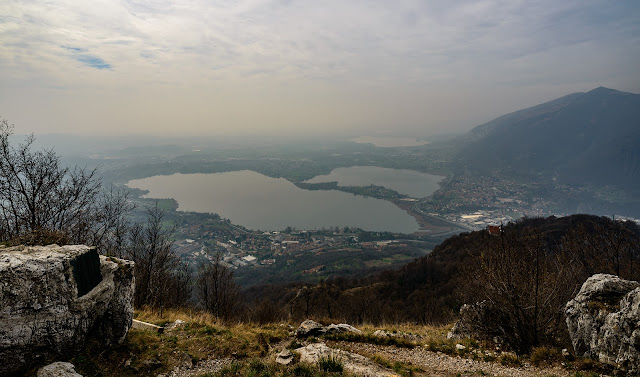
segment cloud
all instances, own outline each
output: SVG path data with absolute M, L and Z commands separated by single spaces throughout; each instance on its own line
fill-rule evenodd
M 640 92 L 640 75 L 636 66 L 640 58 L 640 4 L 636 2 L 613 2 L 601 0 L 529 1 L 515 0 L 434 1 L 408 0 L 326 0 L 321 2 L 294 0 L 193 0 L 173 1 L 103 0 L 96 2 L 61 0 L 51 3 L 32 0 L 4 0 L 0 6 L 0 87 L 19 88 L 26 98 L 39 98 L 52 108 L 54 101 L 45 91 L 56 90 L 56 97 L 82 102 L 90 98 L 111 108 L 140 102 L 145 110 L 132 109 L 131 123 L 160 125 L 163 119 L 174 119 L 169 111 L 185 112 L 198 128 L 218 122 L 251 129 L 259 123 L 286 129 L 301 129 L 300 125 L 335 124 L 357 127 L 383 127 L 385 123 L 412 124 L 416 127 L 452 127 L 473 126 L 471 119 L 499 114 L 539 100 L 601 85 Z M 60 124 L 91 120 L 91 113 L 78 111 L 75 120 L 61 116 Z M 0 106 L 19 108 L 16 98 L 0 95 Z M 226 104 L 214 112 L 212 103 Z M 257 109 L 254 116 L 246 115 L 247 109 Z M 201 104 L 185 103 L 187 97 Z M 469 111 L 450 111 L 467 106 Z M 158 120 L 147 113 L 159 112 Z M 300 110 L 291 110 L 292 102 Z

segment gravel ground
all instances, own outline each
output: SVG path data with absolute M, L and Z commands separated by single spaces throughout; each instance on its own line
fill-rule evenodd
M 558 367 L 552 368 L 539 368 L 529 365 L 525 365 L 521 367 L 508 367 L 496 362 L 479 361 L 447 355 L 439 352 L 432 352 L 420 347 L 413 349 L 398 348 L 391 346 L 384 346 L 369 344 L 342 342 L 334 342 L 331 346 L 370 357 L 377 354 L 391 361 L 398 361 L 420 367 L 424 372 L 416 373 L 421 376 L 427 376 L 446 377 L 459 375 L 464 376 L 493 376 L 516 377 L 548 377 L 552 376 L 563 377 L 572 375 L 572 373 Z
M 223 359 L 212 359 L 204 360 L 189 368 L 187 367 L 178 367 L 169 373 L 165 375 L 160 375 L 157 377 L 187 377 L 199 375 L 206 373 L 212 373 L 216 372 L 220 370 L 224 367 L 232 363 L 233 360 L 229 358 Z

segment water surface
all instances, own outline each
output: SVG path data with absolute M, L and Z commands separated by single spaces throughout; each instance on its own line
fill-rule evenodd
M 359 186 L 378 185 L 415 198 L 421 198 L 429 196 L 439 188 L 439 184 L 445 177 L 411 170 L 384 168 L 372 166 L 353 166 L 355 167 L 340 168 L 334 169 L 327 175 L 317 176 L 307 181 L 307 183 L 338 182 L 338 186 Z
M 178 210 L 208 213 L 216 213 L 232 222 L 254 230 L 281 230 L 289 226 L 299 229 L 317 229 L 333 227 L 357 227 L 372 231 L 386 231 L 410 233 L 418 230 L 419 226 L 414 218 L 388 201 L 362 197 L 338 191 L 314 191 L 301 189 L 284 179 L 273 178 L 251 171 L 236 171 L 223 173 L 203 174 L 177 174 L 132 180 L 126 184 L 130 187 L 150 191 L 143 197 L 150 198 L 174 198 L 179 204 Z

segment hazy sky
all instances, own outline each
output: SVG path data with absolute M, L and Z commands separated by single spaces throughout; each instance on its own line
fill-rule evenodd
M 601 86 L 640 93 L 640 0 L 467 1 L 343 0 L 183 0 L 179 1 L 73 0 L 1 0 L 0 5 L 0 115 L 16 125 L 16 132 L 147 133 L 163 134 L 280 133 L 329 132 L 358 129 L 363 134 L 388 131 L 419 130 L 424 133 L 464 131 L 500 115 L 571 93 Z

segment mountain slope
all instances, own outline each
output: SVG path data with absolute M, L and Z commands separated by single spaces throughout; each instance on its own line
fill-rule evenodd
M 458 161 L 461 166 L 484 174 L 494 170 L 552 176 L 562 183 L 628 186 L 640 184 L 640 95 L 600 87 L 586 93 L 574 93 L 540 105 L 505 115 L 473 129 L 466 136 L 465 145 L 460 152 Z

